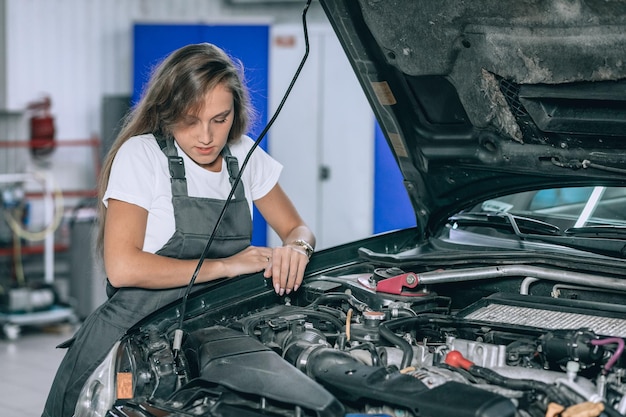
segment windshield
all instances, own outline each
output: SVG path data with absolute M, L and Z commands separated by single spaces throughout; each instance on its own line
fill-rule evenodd
M 607 187 L 597 186 L 595 187 L 558 188 L 513 194 L 486 201 L 474 208 L 471 212 L 500 212 L 530 218 L 551 224 L 562 230 L 573 228 L 604 226 L 626 226 L 626 187 Z

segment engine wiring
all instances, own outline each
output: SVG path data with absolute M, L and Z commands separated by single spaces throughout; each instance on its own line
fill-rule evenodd
M 603 371 L 605 374 L 609 372 L 615 363 L 618 361 L 624 350 L 624 346 L 625 344 L 624 339 L 617 337 L 609 337 L 611 338 L 597 339 L 592 340 L 589 342 L 593 345 L 599 346 L 609 344 L 616 344 L 617 348 L 605 365 Z
M 312 0 L 307 0 L 302 13 L 302 20 L 305 48 L 305 52 L 291 81 L 276 110 L 269 121 L 256 140 L 246 156 L 241 166 L 239 174 L 234 181 L 229 194 L 217 220 L 214 228 L 200 257 L 195 270 L 191 278 L 181 301 L 181 311 L 178 326 L 174 333 L 174 339 L 172 349 L 176 360 L 182 344 L 183 328 L 187 301 L 201 267 L 206 257 L 229 204 L 240 181 L 245 168 L 253 152 L 258 146 L 274 123 L 282 109 L 309 55 L 309 42 L 306 15 Z

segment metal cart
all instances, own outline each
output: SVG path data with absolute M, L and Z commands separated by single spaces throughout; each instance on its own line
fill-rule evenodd
M 56 305 L 46 310 L 23 313 L 0 313 L 0 324 L 5 337 L 10 340 L 16 340 L 19 336 L 23 326 L 43 326 L 53 324 L 57 324 L 65 322 L 76 325 L 79 321 L 72 308 Z

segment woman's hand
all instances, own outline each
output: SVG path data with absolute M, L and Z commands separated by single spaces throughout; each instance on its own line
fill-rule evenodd
M 282 295 L 297 290 L 300 286 L 304 276 L 305 268 L 309 261 L 309 257 L 315 246 L 315 236 L 304 222 L 289 199 L 280 186 L 276 184 L 265 196 L 255 201 L 255 204 L 267 222 L 278 235 L 284 244 L 282 247 L 272 248 L 271 261 L 264 273 L 265 278 L 272 278 L 273 286 L 277 294 Z
M 298 289 L 302 282 L 306 266 L 309 262 L 309 258 L 303 249 L 290 245 L 278 247 L 272 249 L 271 257 L 265 270 L 264 277 L 271 278 L 276 293 L 280 295 L 287 294 Z
M 236 254 L 222 260 L 226 269 L 226 276 L 231 277 L 263 271 L 271 263 L 272 255 L 272 248 L 262 247 L 250 246 Z

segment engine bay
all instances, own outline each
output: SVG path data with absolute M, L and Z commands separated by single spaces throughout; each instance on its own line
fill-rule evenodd
M 417 273 L 393 267 L 335 271 L 310 278 L 299 291 L 279 298 L 270 290 L 254 299 L 198 314 L 186 321 L 181 354 L 172 351 L 172 321 L 154 322 L 129 335 L 123 342 L 116 372 L 134 374 L 133 397 L 117 403 L 115 415 L 153 416 L 359 416 L 368 415 L 397 417 L 420 416 L 564 416 L 623 415 L 626 411 L 626 362 L 623 353 L 626 330 L 626 309 L 619 281 L 603 276 L 584 275 L 588 286 L 577 283 L 580 274 L 545 267 L 505 265 L 499 267 Z

